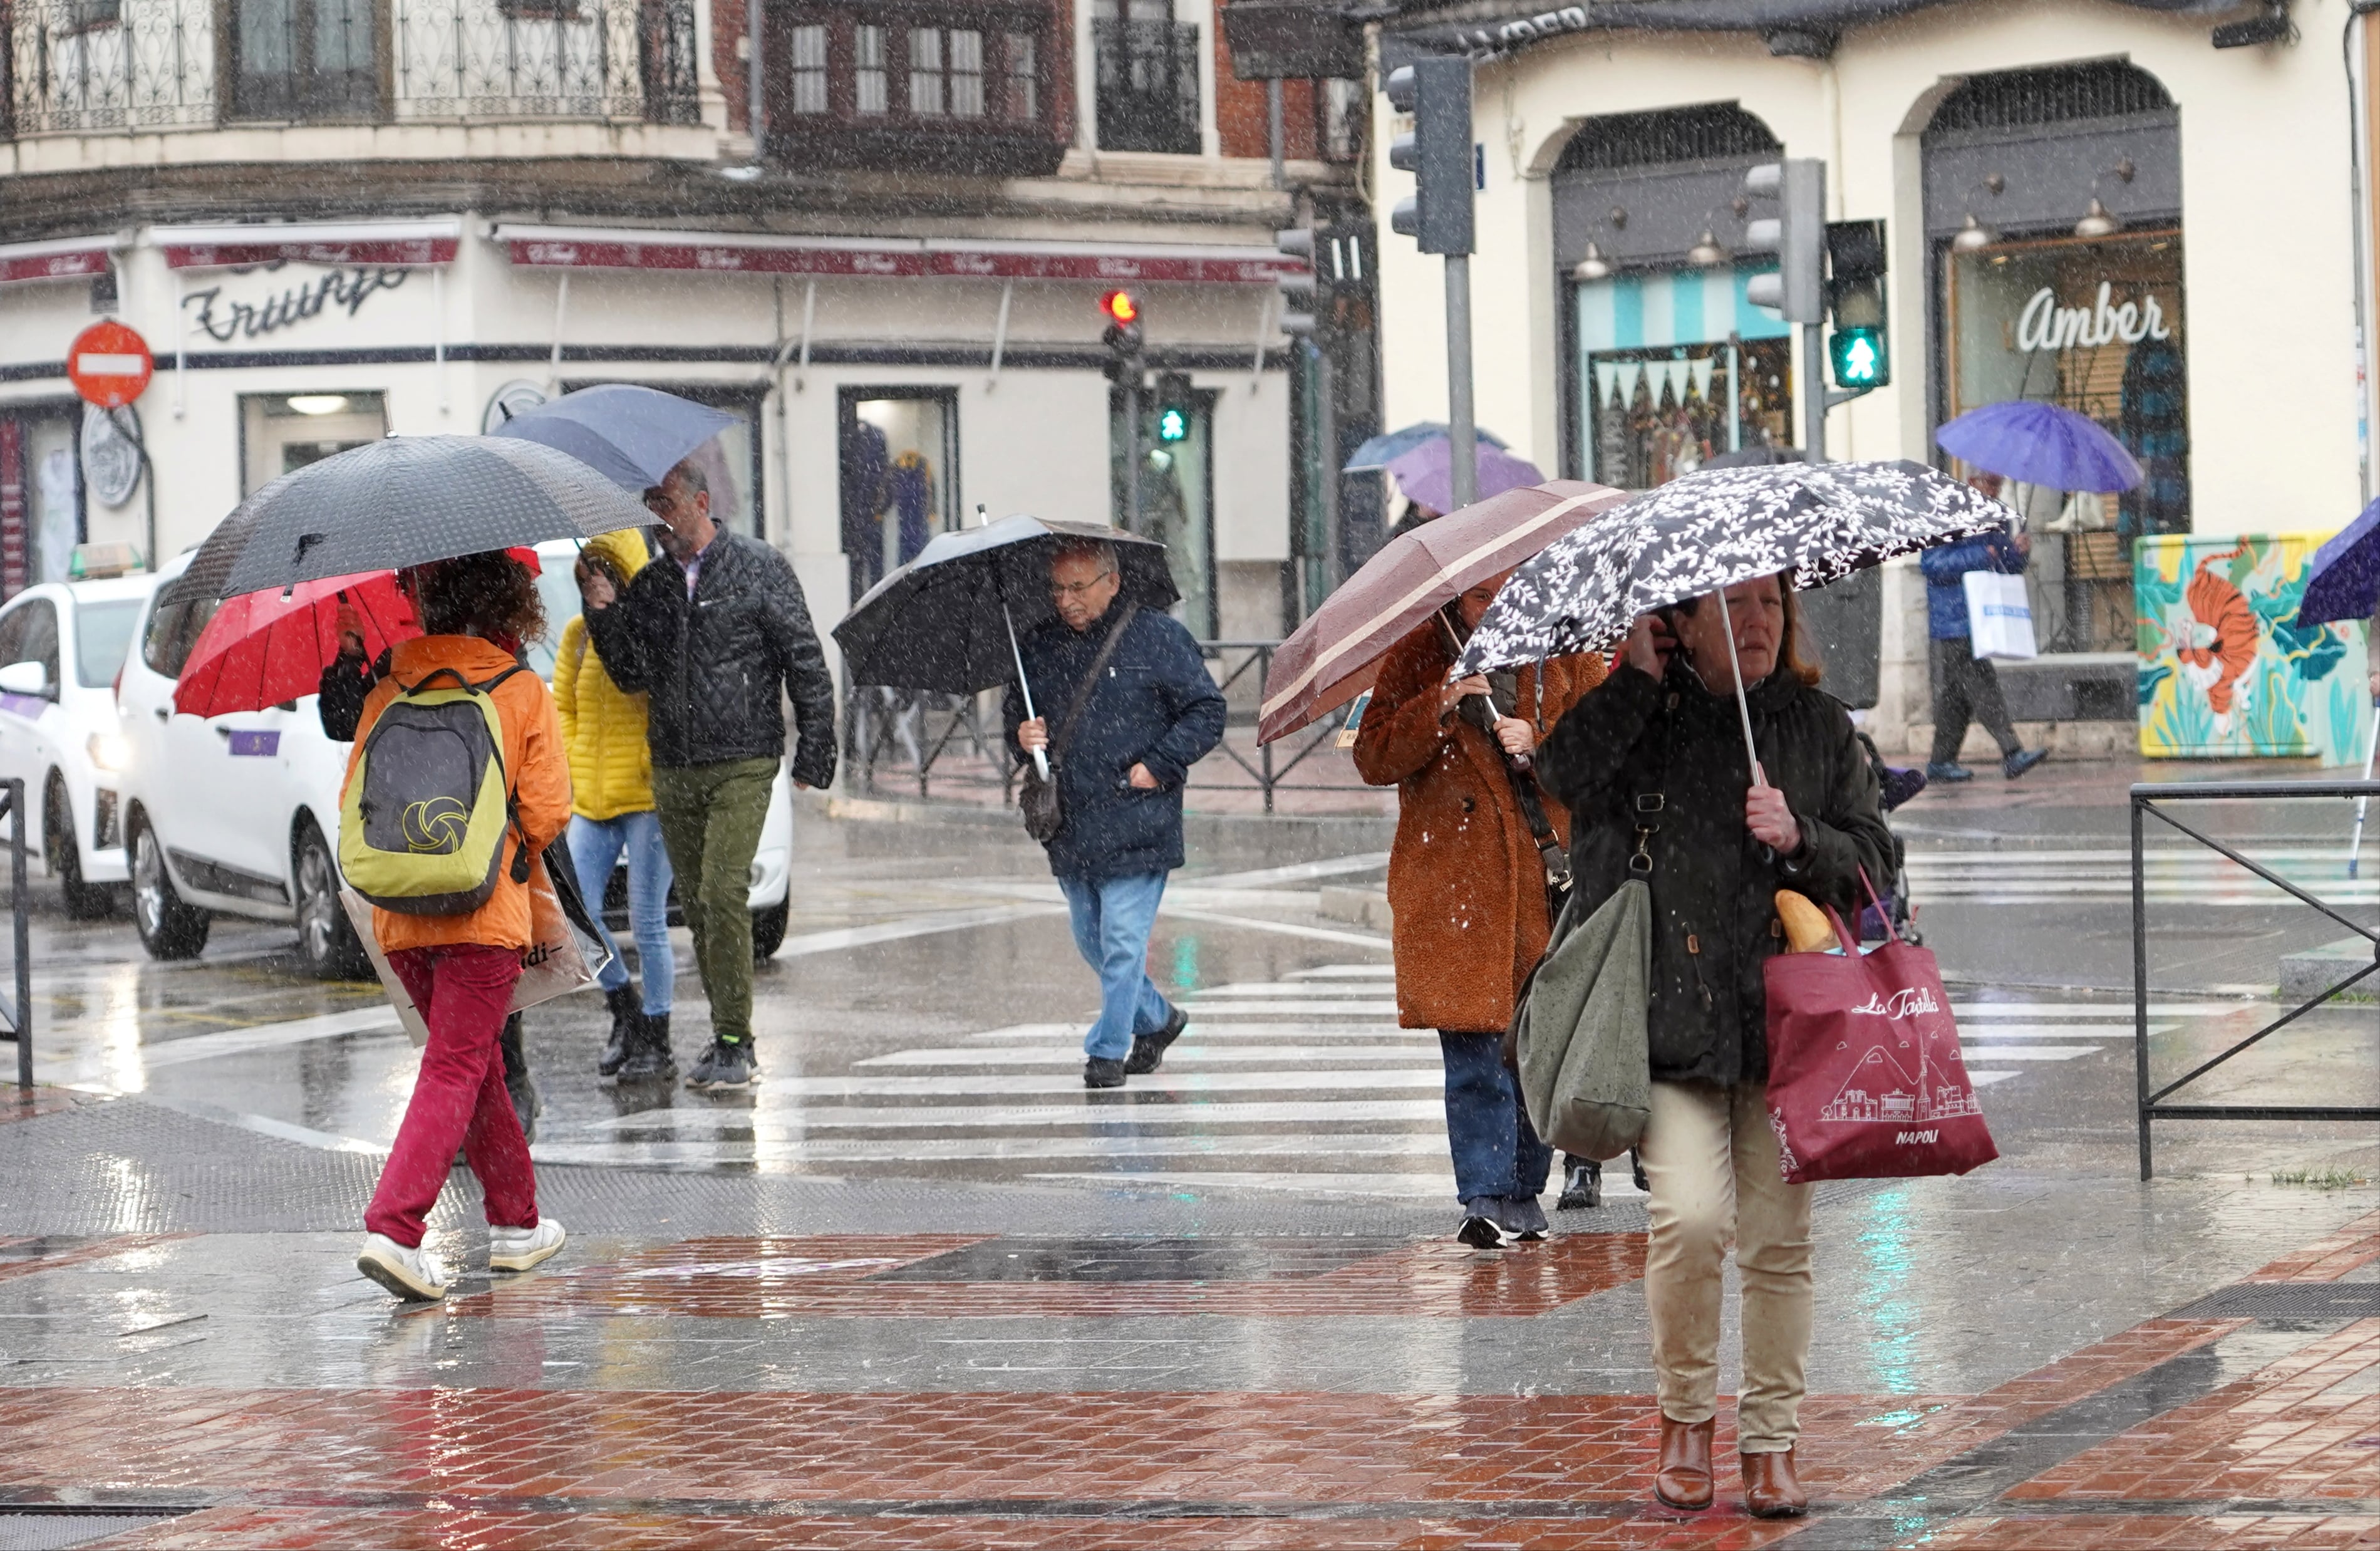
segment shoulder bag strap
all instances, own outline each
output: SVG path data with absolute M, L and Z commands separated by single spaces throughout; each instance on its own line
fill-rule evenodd
M 1069 745 L 1082 713 L 1096 688 L 1098 682 L 1138 610 L 1137 602 L 1127 605 L 1108 635 L 1069 702 L 1061 724 L 1050 745 L 1049 755 L 1054 766 Z
M 1654 714 L 1656 748 L 1649 783 L 1632 794 L 1632 817 L 1637 844 L 1628 861 L 1629 874 L 1649 881 L 1654 868 L 1650 849 L 1652 837 L 1659 832 L 1666 811 L 1665 785 L 1672 750 L 1673 724 L 1670 714 L 1674 694 L 1663 682 Z

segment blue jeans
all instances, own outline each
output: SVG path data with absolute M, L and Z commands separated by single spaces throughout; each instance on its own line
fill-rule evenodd
M 1074 936 L 1080 954 L 1099 976 L 1102 1007 L 1099 1016 L 1084 1039 L 1086 1056 L 1120 1060 L 1129 1054 L 1135 1034 L 1157 1032 L 1172 1018 L 1173 1010 L 1145 972 L 1148 946 L 1167 879 L 1165 873 L 1092 881 L 1062 877 L 1057 879 L 1069 906 Z
M 1481 1197 L 1536 1197 L 1545 1190 L 1552 1150 L 1537 1137 L 1519 1096 L 1515 1076 L 1502 1063 L 1500 1034 L 1441 1031 L 1448 1131 L 1459 1201 Z
M 654 1016 L 666 1016 L 672 1009 L 674 964 L 667 927 L 667 898 L 674 876 L 656 812 L 649 809 L 599 821 L 574 813 L 567 831 L 569 849 L 583 896 L 613 956 L 598 981 L 607 994 L 627 984 L 628 971 L 602 916 L 603 891 L 623 850 L 627 857 L 629 921 L 640 958 L 643 1010 Z

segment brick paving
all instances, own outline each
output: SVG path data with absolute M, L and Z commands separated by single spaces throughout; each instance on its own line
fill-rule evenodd
M 108 1258 L 168 1241 L 178 1235 L 132 1234 L 93 1239 L 50 1236 L 0 1236 L 0 1281 Z

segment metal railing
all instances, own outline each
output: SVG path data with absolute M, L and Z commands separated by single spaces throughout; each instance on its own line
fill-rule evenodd
M 2312 892 L 2165 811 L 2163 804 L 2191 801 L 2258 801 L 2380 796 L 2380 782 L 2349 780 L 2136 784 L 2131 788 L 2131 894 L 2138 1144 L 2142 1179 L 2152 1177 L 2152 1124 L 2157 1119 L 2342 1121 L 2380 1120 L 2380 1107 L 2364 1105 L 2179 1104 L 2168 1102 L 2171 1095 L 2380 971 L 2380 931 L 2352 920 Z M 2149 1039 L 2145 823 L 2150 816 L 2238 865 L 2373 945 L 2374 958 L 2350 975 L 2162 1086 L 2152 1087 Z
M 398 0 L 383 9 L 349 0 L 12 0 L 0 4 L 0 137 L 204 128 L 242 121 L 375 122 L 555 119 L 692 124 L 698 121 L 693 0 Z
M 1110 18 L 1092 21 L 1098 140 L 1099 150 L 1196 154 L 1202 151 L 1199 27 L 1191 23 Z
M 915 795 L 988 803 L 1012 801 L 1017 773 L 1006 753 L 998 690 L 977 696 L 941 695 L 861 686 L 845 697 L 845 758 L 857 789 L 873 795 L 890 779 L 915 789 Z M 1230 707 L 1225 737 L 1215 751 L 1192 770 L 1191 786 L 1207 792 L 1254 791 L 1261 796 L 1264 812 L 1273 812 L 1281 792 L 1367 792 L 1377 790 L 1354 779 L 1315 778 L 1323 762 L 1308 763 L 1332 746 L 1342 717 L 1336 714 L 1276 743 L 1257 745 L 1254 737 L 1257 706 L 1279 641 L 1199 641 L 1200 651 Z M 1216 778 L 1234 772 L 1245 780 Z
M 13 1004 L 0 1008 L 6 1024 L 8 1039 L 16 1045 L 17 1086 L 23 1091 L 33 1087 L 30 928 L 30 911 L 25 837 L 25 783 L 21 777 L 0 782 L 0 804 L 8 814 L 14 994 Z

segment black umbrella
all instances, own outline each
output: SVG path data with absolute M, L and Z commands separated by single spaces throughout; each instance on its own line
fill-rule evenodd
M 1056 546 L 1066 539 L 1112 543 L 1119 556 L 1120 600 L 1162 610 L 1179 600 L 1163 545 L 1099 525 L 1052 520 L 1018 513 L 993 522 L 936 535 L 914 559 L 873 586 L 833 629 L 852 683 L 957 694 L 972 694 L 1015 678 L 1023 687 L 1028 716 L 1034 714 L 1030 686 L 1025 682 L 1017 638 L 1056 616 L 1050 592 L 1050 563 Z
M 1452 673 L 1457 677 L 1573 653 L 1605 650 L 1625 639 L 1637 616 L 1780 571 L 1796 590 L 1818 587 L 1894 556 L 2001 528 L 2008 509 L 1937 470 L 1904 460 L 1822 464 L 1793 462 L 1705 470 L 1681 476 L 1559 539 L 1518 569 L 1486 612 Z M 1749 750 L 1752 730 L 1739 681 L 1738 697 Z
M 650 526 L 655 519 L 636 498 L 569 454 L 523 439 L 438 435 L 380 439 L 276 479 L 246 500 L 211 533 L 173 591 L 174 597 L 231 596 L 341 575 L 394 568 L 558 538 L 589 538 L 625 528 Z

